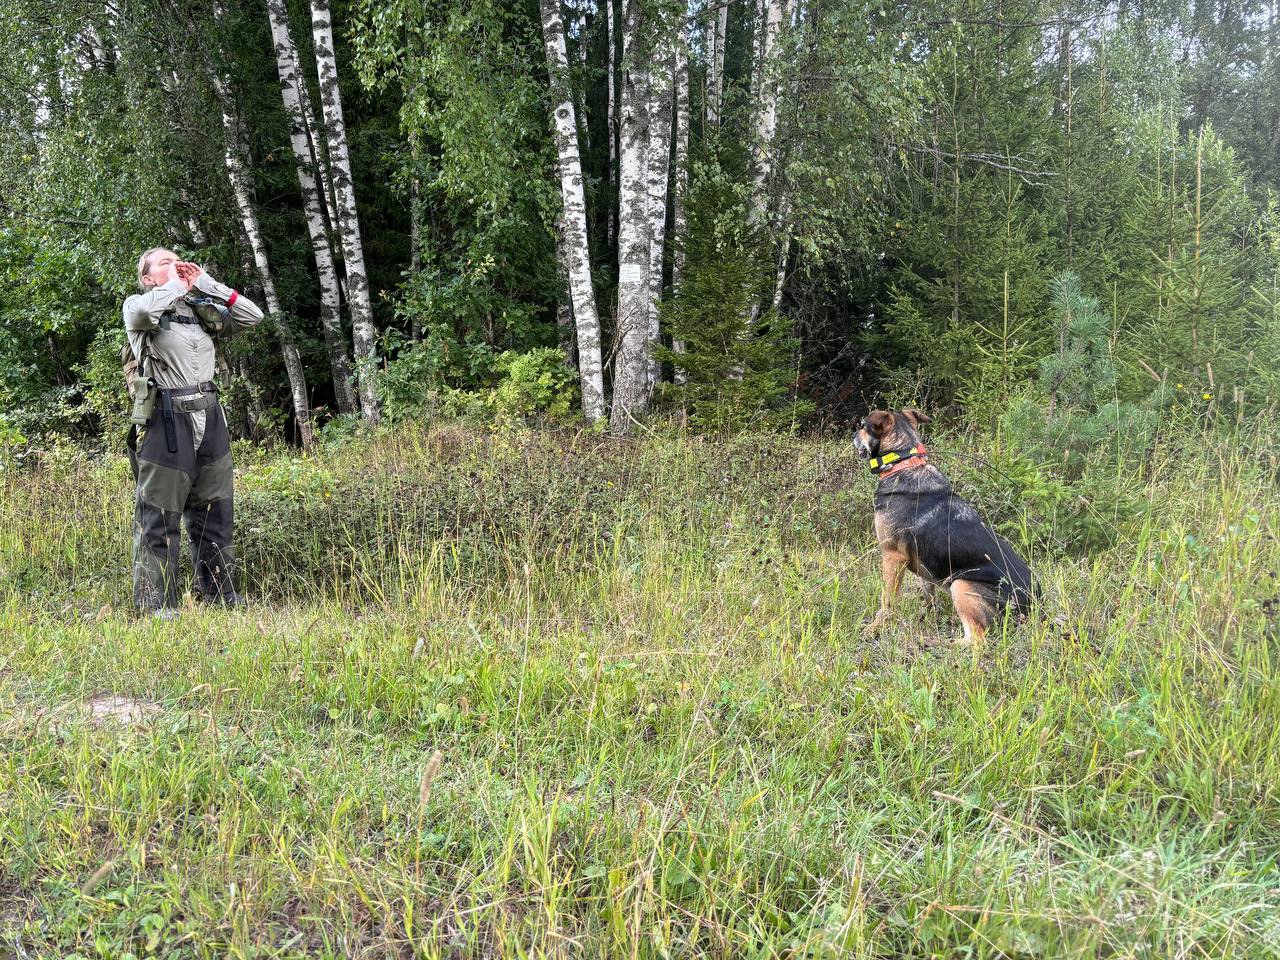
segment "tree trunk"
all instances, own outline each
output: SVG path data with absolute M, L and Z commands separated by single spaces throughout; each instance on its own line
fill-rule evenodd
M 563 205 L 565 264 L 572 296 L 573 312 L 576 327 L 583 412 L 588 421 L 594 422 L 605 415 L 605 406 L 599 325 L 589 257 L 585 195 L 578 142 L 574 102 L 568 81 L 568 64 L 563 21 L 558 0 L 540 0 L 543 30 L 553 102 L 555 135 Z
M 573 370 L 577 369 L 574 346 L 574 317 L 572 305 L 572 293 L 569 280 L 569 261 L 566 237 L 566 226 L 563 208 L 556 219 L 557 296 L 556 317 L 558 345 L 567 367 Z
M 619 177 L 617 342 L 610 430 L 619 434 L 628 434 L 636 417 L 648 410 L 648 366 L 649 248 L 647 175 L 647 81 L 644 56 L 637 51 L 638 34 L 641 23 L 640 0 L 629 0 L 623 9 L 623 58 L 621 76 L 621 133 Z
M 608 163 L 609 208 L 606 218 L 606 245 L 612 248 L 615 232 L 615 221 L 617 206 L 617 134 L 615 104 L 616 94 L 616 63 L 615 58 L 616 36 L 614 9 L 615 0 L 604 0 L 606 11 L 607 54 L 607 130 L 609 155 Z
M 776 72 L 773 62 L 776 54 L 778 37 L 784 13 L 782 0 L 762 0 L 764 21 L 759 46 L 758 81 L 758 110 L 755 134 L 755 176 L 751 217 L 754 222 L 762 221 L 767 213 L 769 177 L 772 170 L 773 144 L 777 123 L 777 91 Z
M 306 134 L 315 169 L 328 228 L 333 234 L 338 230 L 338 217 L 333 183 L 327 150 L 321 125 L 313 107 L 308 83 L 301 70 L 301 62 L 297 55 L 295 46 L 295 59 L 298 65 L 298 76 L 297 91 Z M 335 260 L 341 251 L 331 244 Z
M 574 49 L 582 82 L 575 88 L 569 73 L 565 76 L 575 101 L 575 119 L 581 153 L 589 153 L 591 149 L 591 142 L 586 92 L 584 87 L 588 70 L 587 20 L 585 16 L 575 4 L 573 8 L 572 21 L 577 34 L 577 38 Z M 566 36 L 566 54 L 568 41 Z
M 680 295 L 685 263 L 684 243 L 687 230 L 686 197 L 688 186 L 689 112 L 689 68 L 687 35 L 682 34 L 676 45 L 675 78 L 675 127 L 672 244 L 672 299 Z M 685 384 L 688 375 L 678 365 L 673 373 L 676 384 Z M 672 348 L 677 353 L 684 353 L 684 341 L 673 340 Z
M 648 376 L 647 391 L 652 395 L 661 378 L 661 363 L 654 354 L 654 347 L 660 341 L 659 310 L 663 288 L 666 221 L 670 162 L 673 78 L 673 51 L 669 36 L 664 34 L 659 40 L 652 65 L 648 93 L 649 139 L 647 157 L 646 185 L 649 228 L 649 283 L 648 324 L 646 348 Z
M 336 64 L 329 0 L 310 0 L 318 80 L 336 202 L 339 232 L 343 249 L 348 303 L 352 318 L 354 353 L 356 359 L 358 388 L 365 420 L 377 424 L 380 414 L 375 380 L 378 362 L 376 336 L 364 257 Z
M 185 223 L 195 247 L 204 247 L 208 245 L 207 235 L 194 211 L 194 204 L 188 191 L 184 188 L 179 188 L 179 196 L 186 214 Z
M 707 86 L 707 126 L 718 130 L 723 99 L 723 77 L 729 0 L 722 0 L 717 10 L 711 37 L 709 61 L 709 78 Z
M 245 410 L 245 417 L 250 436 L 258 442 L 268 436 L 264 423 L 267 419 L 267 411 L 263 399 L 264 391 L 256 378 L 248 357 L 241 353 L 233 367 L 238 383 Z M 258 282 L 254 280 L 255 271 L 252 254 L 247 251 L 248 243 L 239 245 L 241 271 L 247 279 L 249 289 L 245 291 L 254 302 L 264 302 L 265 294 Z
M 340 232 L 335 190 L 322 126 L 313 108 L 308 85 L 304 76 L 299 71 L 299 82 L 297 88 L 311 154 L 314 160 L 320 193 L 322 198 L 331 257 L 334 262 L 343 302 L 350 303 L 340 240 L 335 244 L 334 238 Z
M 312 444 L 312 418 L 304 368 L 288 317 L 283 311 L 277 294 L 266 248 L 252 201 L 251 186 L 243 157 L 240 152 L 239 132 L 234 112 L 235 108 L 230 92 L 221 76 L 215 70 L 211 73 L 215 92 L 220 103 L 226 139 L 224 159 L 239 212 L 242 226 L 252 252 L 269 316 L 273 319 L 279 336 L 301 443 L 305 448 Z
M 760 0 L 757 31 L 755 75 L 754 85 L 756 94 L 757 110 L 753 149 L 754 177 L 751 206 L 748 215 L 748 224 L 761 227 L 768 219 L 770 203 L 770 177 L 772 172 L 777 116 L 778 89 L 775 65 L 779 34 L 784 15 L 783 0 Z M 753 324 L 765 306 L 762 297 L 753 297 L 748 321 Z
M 320 319 L 331 371 L 337 408 L 343 414 L 356 411 L 357 402 L 352 382 L 351 366 L 341 322 L 339 284 L 325 221 L 322 197 L 316 176 L 316 165 L 311 150 L 300 93 L 304 80 L 299 74 L 297 52 L 289 30 L 287 6 L 283 0 L 268 0 L 267 4 L 284 107 L 290 123 L 290 140 L 296 163 L 297 174 L 320 290 Z

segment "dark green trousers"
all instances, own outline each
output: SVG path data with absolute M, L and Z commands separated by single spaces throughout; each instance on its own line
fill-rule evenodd
M 158 400 L 146 428 L 136 436 L 131 432 L 130 447 L 137 483 L 133 546 L 133 580 L 135 605 L 144 610 L 155 610 L 179 605 L 180 523 L 184 518 L 198 591 L 206 600 L 234 605 L 241 601 L 234 588 L 233 509 L 233 470 L 226 418 L 214 394 L 203 394 L 204 399 L 186 400 L 189 405 L 212 401 L 203 412 L 207 424 L 197 449 L 192 414 L 183 408 L 183 400 L 174 398 L 167 429 L 164 404 Z

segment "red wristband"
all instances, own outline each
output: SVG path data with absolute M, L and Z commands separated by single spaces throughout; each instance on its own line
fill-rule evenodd
M 233 290 L 231 294 L 226 303 L 228 308 L 232 306 L 235 303 L 239 296 L 238 291 Z

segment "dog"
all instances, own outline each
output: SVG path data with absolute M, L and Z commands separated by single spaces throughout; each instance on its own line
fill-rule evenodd
M 879 479 L 874 499 L 875 530 L 881 553 L 882 591 L 879 608 L 867 631 L 876 634 L 889 618 L 907 569 L 923 579 L 930 602 L 939 587 L 947 588 L 965 633 L 953 643 L 966 646 L 980 644 L 997 616 L 1010 609 L 1024 615 L 1037 591 L 1029 566 L 1008 541 L 986 524 L 972 505 L 954 493 L 948 480 L 931 462 L 918 430 L 931 419 L 915 408 L 896 411 L 874 410 L 855 434 L 853 447 Z

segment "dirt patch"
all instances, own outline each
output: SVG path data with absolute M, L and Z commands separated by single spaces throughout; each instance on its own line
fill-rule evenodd
M 112 724 L 134 725 L 148 722 L 161 712 L 160 705 L 117 694 L 101 694 L 86 701 L 85 708 L 89 722 L 96 727 Z

